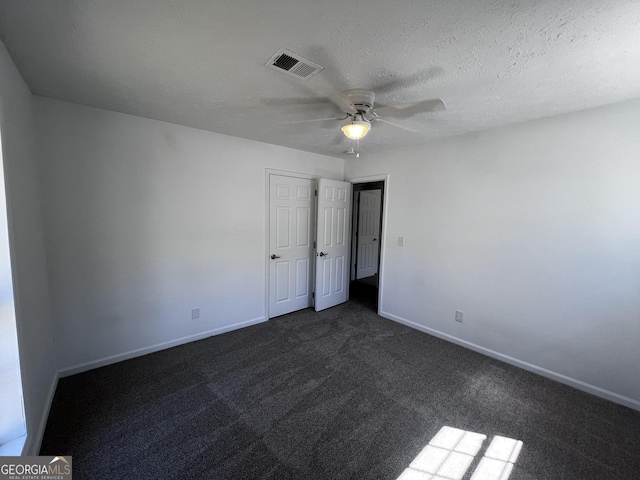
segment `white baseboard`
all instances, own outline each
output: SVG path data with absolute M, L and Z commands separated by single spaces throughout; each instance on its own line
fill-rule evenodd
M 59 373 L 56 371 L 53 376 L 40 420 L 37 429 L 35 433 L 28 433 L 22 453 L 22 455 L 39 455 L 40 449 L 51 407 L 56 390 L 59 378 L 60 378 Z
M 379 315 L 388 319 L 442 339 L 515 366 L 567 385 L 632 409 L 640 411 L 640 401 L 624 396 L 564 375 L 489 349 L 456 337 L 422 325 L 384 311 L 380 311 Z
M 265 316 L 249 320 L 188 336 L 165 342 L 107 357 L 64 368 L 59 371 L 60 378 L 72 375 L 115 363 L 155 352 L 176 346 L 181 345 L 206 338 L 264 322 L 268 320 Z

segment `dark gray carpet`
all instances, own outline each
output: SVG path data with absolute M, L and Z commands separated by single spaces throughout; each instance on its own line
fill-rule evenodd
M 525 442 L 510 480 L 636 480 L 640 478 L 640 414 L 376 316 L 368 305 L 353 301 L 318 314 L 307 310 L 275 319 L 266 323 L 185 345 L 60 380 L 42 444 L 41 455 L 73 455 L 74 479 L 366 479 L 395 480 L 443 425 L 492 435 L 502 435 Z

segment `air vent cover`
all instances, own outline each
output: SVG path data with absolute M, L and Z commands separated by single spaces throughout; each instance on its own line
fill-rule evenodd
M 266 64 L 266 66 L 299 79 L 307 80 L 320 72 L 324 68 L 307 59 L 286 49 L 281 49 L 277 52 L 276 52 Z

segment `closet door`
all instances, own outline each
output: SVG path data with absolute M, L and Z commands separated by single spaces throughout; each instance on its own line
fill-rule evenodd
M 315 180 L 311 179 L 276 175 L 271 174 L 269 180 L 269 317 L 270 318 L 313 306 L 313 288 L 314 244 L 313 230 L 315 219 Z
M 316 240 L 315 310 L 320 311 L 347 301 L 349 285 L 349 263 L 351 218 L 351 195 L 352 187 L 351 183 L 324 179 L 319 179 L 318 184 L 318 198 Z

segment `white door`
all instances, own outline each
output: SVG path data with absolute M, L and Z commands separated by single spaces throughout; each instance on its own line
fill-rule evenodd
M 359 279 L 375 275 L 378 271 L 378 265 L 380 233 L 381 199 L 381 190 L 366 190 L 360 192 L 359 198 L 357 244 L 358 248 L 357 255 L 357 263 L 356 278 Z
M 315 311 L 319 311 L 346 302 L 348 298 L 349 276 L 349 269 L 351 194 L 351 183 L 324 179 L 320 179 L 318 183 L 318 218 L 316 238 L 317 243 L 316 256 Z
M 315 216 L 315 180 L 277 175 L 270 175 L 269 184 L 269 243 L 270 247 L 269 284 L 269 318 L 313 306 L 313 278 L 314 238 L 313 231 Z

